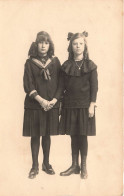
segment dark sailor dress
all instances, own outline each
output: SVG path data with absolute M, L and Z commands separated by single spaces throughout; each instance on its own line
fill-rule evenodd
M 23 81 L 24 81 L 24 89 L 26 93 L 26 95 L 24 105 L 24 109 L 25 109 L 24 113 L 23 132 L 23 136 L 29 136 L 33 137 L 38 136 L 53 135 L 57 135 L 59 134 L 58 130 L 59 126 L 59 101 L 60 93 L 58 87 L 58 83 L 60 72 L 61 65 L 57 57 L 52 57 L 54 58 L 49 59 L 48 58 L 46 63 L 49 64 L 44 68 L 37 63 L 37 60 L 39 61 L 39 59 L 34 59 L 31 58 L 26 61 L 25 66 Z M 43 98 L 49 101 L 55 98 L 58 100 L 57 102 L 52 109 L 46 112 L 36 100 L 31 98 L 30 93 L 30 92 L 34 91 L 35 89 L 39 95 Z M 47 71 L 49 74 L 49 78 L 46 78 Z

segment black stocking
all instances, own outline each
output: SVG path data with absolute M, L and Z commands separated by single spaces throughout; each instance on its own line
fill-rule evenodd
M 79 135 L 81 136 L 78 136 L 79 144 L 80 149 L 81 157 L 86 156 L 87 156 L 88 149 L 88 145 L 87 136 L 82 135 L 83 136 Z
M 78 136 L 77 135 L 73 135 L 72 137 L 71 135 L 71 142 L 72 156 L 72 165 L 79 165 L 78 161 L 79 155 L 79 147 Z
M 38 166 L 38 157 L 39 151 L 40 141 L 40 137 L 31 137 L 31 145 L 32 159 L 32 168 L 36 168 L 37 170 Z
M 43 163 L 46 165 L 44 166 L 49 166 L 49 157 L 50 149 L 51 141 L 50 136 L 42 136 L 42 142 L 43 156 Z
M 79 152 L 79 147 L 78 136 L 77 135 L 73 135 L 72 137 L 71 135 L 71 142 L 72 154 L 78 154 Z
M 81 158 L 81 177 L 82 179 L 86 179 L 88 175 L 87 173 L 86 164 L 87 153 L 88 149 L 88 145 L 87 136 L 80 136 L 79 139 L 80 148 Z

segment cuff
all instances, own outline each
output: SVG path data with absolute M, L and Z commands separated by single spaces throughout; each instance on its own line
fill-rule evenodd
M 30 92 L 29 96 L 33 99 L 38 95 L 37 91 L 35 90 L 34 90 Z

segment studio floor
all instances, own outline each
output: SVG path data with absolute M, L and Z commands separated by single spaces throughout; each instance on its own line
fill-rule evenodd
M 117 196 L 121 195 L 122 186 L 121 179 L 121 173 L 120 169 L 117 165 L 117 161 L 119 164 L 119 160 L 115 160 L 112 154 L 107 153 L 106 148 L 103 143 L 104 150 L 102 147 L 98 148 L 99 142 L 97 137 L 88 137 L 89 145 L 89 149 L 87 161 L 88 179 L 84 180 L 80 179 L 80 175 L 75 174 L 67 177 L 61 177 L 59 174 L 60 172 L 65 170 L 69 167 L 71 162 L 70 136 L 51 136 L 51 146 L 50 161 L 56 173 L 55 175 L 51 176 L 42 171 L 41 167 L 42 163 L 42 149 L 40 149 L 39 156 L 39 173 L 35 179 L 29 179 L 28 174 L 31 167 L 30 141 L 30 139 L 22 137 L 18 140 L 19 141 L 15 140 L 15 144 L 7 139 L 1 149 L 1 156 L 0 179 L 0 195 L 3 196 L 42 196 L 91 196 Z M 105 152 L 106 150 L 107 156 L 103 156 Z M 111 158 L 108 161 L 108 155 Z M 110 163 L 113 161 L 114 165 Z

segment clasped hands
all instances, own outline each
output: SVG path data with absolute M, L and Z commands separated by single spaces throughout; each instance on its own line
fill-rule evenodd
M 47 111 L 53 108 L 54 105 L 56 104 L 57 100 L 58 99 L 54 98 L 50 101 L 46 100 L 47 99 L 42 99 L 42 101 L 40 103 L 41 107 L 43 107 L 44 111 Z

